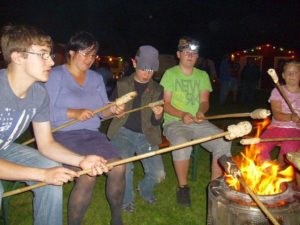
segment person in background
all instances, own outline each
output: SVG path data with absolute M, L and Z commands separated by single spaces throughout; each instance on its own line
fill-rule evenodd
M 195 67 L 206 72 L 207 72 L 208 76 L 209 75 L 211 82 L 216 82 L 218 78 L 216 70 L 214 61 L 210 59 L 199 55 L 196 66 Z
M 234 94 L 233 98 L 234 102 L 237 102 L 238 98 L 238 94 L 240 86 L 240 71 L 241 73 L 240 59 L 239 57 L 235 57 L 231 62 L 231 72 L 232 76 L 236 83 L 235 91 L 233 91 L 233 96 Z
M 207 73 L 194 67 L 198 57 L 198 53 L 199 45 L 197 41 L 189 37 L 184 37 L 179 40 L 177 55 L 179 60 L 179 64 L 167 70 L 164 74 L 160 83 L 164 88 L 164 119 L 163 130 L 166 137 L 172 145 L 182 144 L 191 140 L 212 135 L 223 131 L 206 120 L 203 120 L 205 114 L 209 109 L 209 97 L 212 90 L 210 80 Z M 172 152 L 174 166 L 178 181 L 177 200 L 178 204 L 189 207 L 191 205 L 190 194 L 190 190 L 188 184 L 188 171 L 192 147 L 189 147 L 178 150 Z M 217 161 L 220 156 L 225 155 L 231 156 L 231 142 L 227 142 L 222 139 L 215 140 L 206 142 L 200 145 L 212 153 L 211 179 L 214 179 L 222 175 L 222 171 Z
M 54 64 L 51 52 L 52 44 L 52 39 L 39 29 L 29 26 L 12 25 L 3 27 L 1 39 L 1 46 L 4 58 L 8 65 L 7 69 L 0 70 L 0 164 L 0 180 L 24 181 L 29 185 L 39 182 L 44 182 L 48 184 L 47 186 L 33 189 L 34 195 L 33 203 L 34 219 L 34 225 L 62 225 L 63 221 L 62 216 L 63 193 L 61 185 L 78 177 L 77 173 L 60 165 L 63 163 L 83 169 L 91 169 L 90 176 L 94 176 L 103 172 L 107 172 L 106 161 L 101 157 L 93 155 L 88 155 L 84 156 L 77 153 L 72 152 L 54 140 L 51 131 L 51 127 L 49 119 L 49 100 L 46 89 L 42 83 L 48 80 L 49 72 Z M 38 150 L 32 148 L 27 146 L 15 143 L 15 141 L 21 134 L 25 132 L 32 121 L 33 129 Z M 0 199 L 2 199 L 3 187 L 0 181 Z
M 284 99 L 276 88 L 273 89 L 270 96 L 269 101 L 271 105 L 272 115 L 272 119 L 271 123 L 267 128 L 262 134 L 260 138 L 262 139 L 267 138 L 281 138 L 300 137 L 300 88 L 299 84 L 300 80 L 300 62 L 296 61 L 292 61 L 286 63 L 283 68 L 282 76 L 286 84 L 281 86 L 296 113 L 292 113 Z M 260 150 L 260 156 L 263 161 L 270 160 L 271 156 L 270 155 L 271 150 L 280 143 L 279 161 L 284 165 L 284 155 L 289 152 L 293 152 L 300 148 L 300 141 L 291 141 L 277 142 L 267 142 L 261 143 L 257 146 Z
M 236 102 L 237 98 L 238 84 L 238 80 L 235 76 L 232 69 L 232 65 L 229 54 L 226 54 L 223 58 L 220 65 L 219 76 L 220 85 L 219 102 L 222 105 L 226 103 L 229 94 L 232 90 L 233 98 L 233 102 Z
M 163 111 L 163 106 L 156 106 L 152 108 L 148 108 L 128 114 L 124 117 L 120 118 L 114 118 L 111 123 L 108 130 L 108 136 L 118 150 L 120 155 L 124 158 L 131 157 L 137 154 L 141 154 L 153 151 L 158 149 L 161 142 L 161 126 Z M 129 76 L 123 78 L 117 82 L 117 86 L 111 97 L 113 99 L 126 93 L 132 91 L 137 91 L 138 95 L 133 102 L 126 104 L 126 111 L 143 106 L 155 101 L 162 100 L 163 96 L 163 87 L 156 82 L 152 80 L 154 72 L 158 70 L 159 66 L 158 53 L 157 49 L 148 45 L 140 47 L 136 54 L 134 62 L 135 72 Z M 144 179 L 139 182 L 138 189 L 143 199 L 150 204 L 157 202 L 153 192 L 155 184 L 161 182 L 165 177 L 165 173 L 161 155 L 151 157 L 141 160 L 144 170 Z M 123 202 L 123 209 L 128 212 L 132 212 L 135 210 L 134 205 L 133 170 L 133 163 L 126 164 L 126 187 Z
M 96 72 L 97 72 L 102 76 L 106 89 L 108 97 L 111 93 L 115 85 L 114 79 L 113 74 L 110 67 L 109 63 L 105 61 L 100 60 L 100 61 L 97 68 L 96 67 Z M 113 84 L 114 82 L 114 85 L 111 84 Z
M 94 62 L 98 49 L 98 43 L 93 35 L 85 31 L 81 31 L 73 35 L 70 39 L 66 47 L 67 55 L 67 63 L 63 65 L 55 67 L 51 72 L 50 77 L 46 85 L 50 98 L 50 117 L 53 128 L 56 128 L 72 119 L 76 119 L 80 121 L 62 129 L 54 133 L 54 136 L 57 141 L 76 152 L 84 155 L 93 154 L 102 156 L 109 162 L 115 161 L 120 159 L 116 149 L 114 148 L 105 135 L 99 132 L 101 121 L 100 117 L 108 117 L 122 114 L 124 110 L 124 105 L 118 106 L 112 106 L 98 115 L 94 114 L 94 110 L 104 106 L 109 102 L 103 80 L 101 76 L 90 68 Z M 75 184 L 70 195 L 68 205 L 68 225 L 82 224 L 81 223 L 91 200 L 96 178 L 87 175 L 83 175 L 75 179 Z M 122 225 L 121 208 L 125 182 L 124 183 L 125 165 L 120 165 L 112 168 L 107 174 L 106 194 L 111 211 L 111 225 Z M 79 170 L 75 166 L 74 170 Z
M 259 80 L 260 76 L 260 72 L 259 67 L 256 63 L 254 57 L 249 57 L 246 64 L 243 68 L 241 72 L 241 88 L 240 103 L 247 104 L 251 103 L 254 99 L 255 95 L 255 93 Z

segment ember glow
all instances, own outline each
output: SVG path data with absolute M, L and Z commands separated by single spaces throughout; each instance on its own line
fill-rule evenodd
M 246 147 L 244 151 L 239 155 L 232 158 L 234 162 L 240 170 L 243 178 L 248 186 L 255 194 L 262 195 L 271 195 L 280 193 L 284 191 L 285 187 L 284 183 L 289 182 L 293 180 L 294 173 L 292 165 L 283 170 L 282 170 L 278 161 L 261 161 L 258 156 L 260 151 L 257 145 L 251 145 Z M 231 175 L 225 174 L 226 183 L 235 190 L 239 191 L 243 191 L 240 182 Z M 267 119 L 257 125 L 257 130 L 256 137 L 259 137 L 264 127 L 269 124 L 269 119 Z

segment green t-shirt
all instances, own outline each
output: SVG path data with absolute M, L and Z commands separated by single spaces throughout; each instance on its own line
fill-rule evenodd
M 162 78 L 160 83 L 164 88 L 164 90 L 172 92 L 172 96 L 171 103 L 174 107 L 185 112 L 188 112 L 195 116 L 198 111 L 199 107 L 199 100 L 200 92 L 205 90 L 211 92 L 212 88 L 208 74 L 204 71 L 194 68 L 192 74 L 188 76 L 184 75 L 181 71 L 178 65 L 167 70 L 164 74 Z M 176 120 L 180 120 L 180 118 L 171 115 L 165 112 L 164 115 L 164 123 Z

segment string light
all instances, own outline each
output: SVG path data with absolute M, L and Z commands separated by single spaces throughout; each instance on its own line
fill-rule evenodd
M 257 46 L 254 48 L 247 49 L 240 51 L 239 51 L 232 53 L 236 56 L 240 56 L 241 55 L 250 53 L 253 54 L 257 53 L 258 54 L 263 54 L 265 50 L 271 51 L 265 48 L 270 48 L 276 51 L 280 52 L 281 55 L 288 55 L 290 57 L 295 58 L 295 51 L 291 50 L 286 50 L 286 49 L 282 47 L 278 47 L 271 45 L 273 44 L 268 43 L 267 44 L 259 46 Z

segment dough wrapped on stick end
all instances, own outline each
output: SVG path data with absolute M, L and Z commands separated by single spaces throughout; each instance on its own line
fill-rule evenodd
M 250 122 L 246 121 L 242 121 L 236 125 L 232 125 L 228 126 L 227 131 L 228 129 L 229 134 L 228 134 L 224 137 L 228 140 L 232 140 L 238 137 L 241 137 L 250 133 L 252 129 L 252 126 Z

